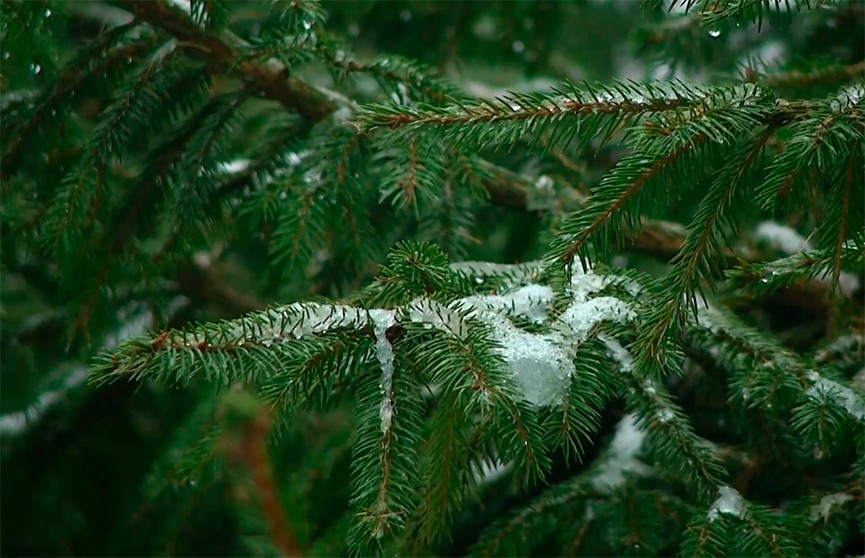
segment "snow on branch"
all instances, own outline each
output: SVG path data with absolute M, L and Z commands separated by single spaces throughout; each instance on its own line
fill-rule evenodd
M 643 475 L 649 471 L 649 467 L 637 459 L 646 434 L 637 426 L 636 416 L 628 414 L 619 423 L 612 441 L 605 457 L 601 462 L 598 475 L 594 477 L 592 481 L 595 488 L 611 490 L 624 483 L 628 474 Z
M 728 486 L 721 486 L 719 489 L 719 496 L 712 505 L 708 513 L 707 517 L 710 522 L 714 522 L 722 515 L 730 516 L 741 519 L 746 519 L 748 512 L 747 507 L 747 503 L 740 493 L 733 488 Z
M 854 418 L 858 421 L 865 422 L 865 401 L 851 389 L 839 383 L 823 377 L 816 371 L 811 370 L 805 376 L 814 383 L 807 391 L 807 395 L 818 402 L 822 402 L 828 399 L 836 401 L 841 406 Z
M 152 349 L 195 353 L 205 360 L 210 353 L 228 351 L 241 359 L 244 351 L 273 348 L 314 335 L 343 330 L 371 330 L 375 337 L 375 349 L 367 356 L 376 358 L 380 367 L 382 396 L 381 411 L 382 428 L 387 430 L 393 408 L 388 395 L 394 371 L 394 352 L 387 332 L 399 322 L 419 324 L 428 329 L 435 329 L 464 341 L 468 340 L 471 320 L 484 324 L 493 335 L 495 352 L 505 361 L 525 400 L 536 406 L 546 406 L 561 400 L 575 372 L 574 362 L 581 344 L 601 322 L 625 323 L 636 317 L 628 302 L 612 296 L 591 296 L 616 281 L 615 277 L 597 275 L 591 270 L 573 274 L 564 294 L 570 302 L 560 317 L 551 317 L 551 310 L 557 295 L 550 286 L 530 282 L 521 286 L 506 286 L 498 293 L 467 296 L 446 304 L 425 298 L 419 298 L 398 309 L 367 309 L 337 304 L 297 303 L 272 308 L 229 324 L 203 327 L 192 331 L 174 331 L 163 334 L 152 343 Z M 477 277 L 508 276 L 514 281 L 534 276 L 538 268 L 533 263 L 514 267 L 470 262 L 454 267 Z M 100 370 L 99 374 L 113 377 L 142 371 L 136 356 L 132 354 L 109 363 L 110 371 Z M 532 331 L 521 328 L 512 319 L 526 320 L 533 325 Z M 251 373 L 248 367 L 237 367 L 241 374 Z M 635 295 L 637 285 L 625 286 Z

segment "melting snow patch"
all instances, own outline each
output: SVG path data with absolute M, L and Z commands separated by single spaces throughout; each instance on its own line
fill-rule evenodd
M 772 221 L 765 221 L 758 226 L 755 232 L 757 239 L 764 241 L 771 247 L 782 251 L 788 254 L 794 254 L 811 249 L 810 243 L 796 231 L 791 228 Z
M 644 440 L 645 433 L 637 427 L 636 420 L 633 415 L 627 415 L 618 424 L 615 435 L 610 445 L 605 461 L 602 465 L 600 472 L 592 481 L 597 489 L 613 489 L 625 482 L 625 473 L 641 475 L 648 471 L 648 466 L 638 460 L 637 456 Z
M 614 279 L 597 275 L 590 270 L 573 274 L 570 284 L 571 304 L 545 333 L 530 333 L 511 324 L 510 316 L 524 317 L 537 325 L 549 324 L 548 309 L 556 296 L 549 286 L 527 283 L 543 269 L 540 261 L 515 266 L 480 262 L 463 262 L 450 267 L 474 279 L 496 276 L 524 284 L 502 294 L 469 296 L 447 305 L 425 298 L 415 299 L 403 309 L 405 317 L 430 329 L 437 329 L 461 339 L 468 337 L 467 318 L 478 319 L 491 327 L 498 346 L 496 350 L 505 360 L 528 402 L 540 406 L 554 404 L 564 396 L 575 370 L 573 362 L 577 347 L 601 321 L 624 322 L 634 318 L 634 312 L 626 302 L 610 296 L 588 297 L 609 284 Z M 357 329 L 372 324 L 376 338 L 375 355 L 382 369 L 381 387 L 383 394 L 381 413 L 383 432 L 389 428 L 393 410 L 391 397 L 394 362 L 393 349 L 386 336 L 386 329 L 396 322 L 396 312 L 389 310 L 365 310 L 347 306 L 308 303 L 288 305 L 268 312 L 270 328 L 254 324 L 241 324 L 235 327 L 234 334 L 240 337 L 257 333 L 265 345 L 341 328 Z M 630 356 L 611 338 L 607 346 L 619 349 L 623 367 L 629 368 Z
M 822 519 L 826 521 L 831 513 L 833 507 L 841 506 L 854 498 L 850 495 L 843 492 L 839 492 L 822 497 L 819 503 L 812 508 L 810 518 L 812 522 Z
M 622 323 L 635 317 L 634 313 L 625 302 L 617 298 L 604 296 L 585 301 L 575 300 L 560 317 L 561 321 L 569 327 L 573 335 L 573 342 L 579 342 L 584 340 L 595 325 L 602 321 L 611 321 Z
M 503 476 L 509 470 L 510 466 L 495 462 L 484 460 L 472 467 L 475 480 L 480 484 L 486 484 L 494 482 Z
M 807 391 L 808 396 L 820 402 L 824 401 L 828 398 L 833 400 L 843 407 L 855 418 L 860 421 L 865 421 L 865 401 L 851 389 L 836 382 L 822 377 L 818 372 L 812 370 L 807 373 L 808 379 L 815 383 Z
M 633 371 L 633 359 L 629 352 L 615 339 L 605 334 L 598 335 L 598 337 L 606 346 L 621 367 L 622 372 L 629 373 Z
M 509 365 L 514 377 L 521 387 L 526 400 L 539 406 L 552 404 L 564 394 L 575 370 L 570 358 L 555 341 L 555 337 L 528 333 L 518 329 L 504 319 L 492 322 L 497 339 L 501 345 L 497 350 Z
M 709 521 L 713 522 L 719 518 L 721 514 L 733 516 L 742 519 L 746 518 L 747 509 L 745 500 L 734 488 L 727 486 L 723 486 L 719 488 L 719 498 L 715 500 L 707 516 Z
M 217 170 L 224 173 L 231 174 L 239 173 L 244 171 L 250 166 L 250 160 L 246 159 L 237 159 L 230 161 L 222 162 L 217 164 Z

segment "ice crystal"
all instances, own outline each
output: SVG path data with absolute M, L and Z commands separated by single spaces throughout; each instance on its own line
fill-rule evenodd
M 381 369 L 380 386 L 382 397 L 380 408 L 381 431 L 386 434 L 391 428 L 393 416 L 393 386 L 394 364 L 395 357 L 393 347 L 386 334 L 387 330 L 396 323 L 395 312 L 390 310 L 383 310 L 375 309 L 368 313 L 373 324 L 375 337 L 375 353 Z

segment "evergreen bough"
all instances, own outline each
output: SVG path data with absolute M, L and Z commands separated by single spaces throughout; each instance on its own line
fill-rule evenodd
M 695 0 L 642 3 L 647 18 L 635 38 L 643 58 L 696 69 L 707 63 L 687 47 L 736 33 L 751 47 L 789 28 L 788 49 L 810 56 L 818 46 L 837 59 L 806 58 L 784 67 L 751 58 L 746 66 L 718 62 L 710 79 L 576 81 L 487 95 L 474 83 L 432 70 L 411 47 L 401 56 L 352 52 L 359 20 L 388 27 L 386 12 L 451 34 L 443 59 L 483 42 L 478 31 L 502 8 L 537 31 L 527 72 L 555 74 L 554 28 L 581 11 L 621 9 L 577 4 L 460 4 L 454 20 L 441 19 L 450 4 L 320 4 L 306 0 L 241 3 L 220 0 L 2 3 L 2 187 L 3 384 L 3 551 L 10 554 L 67 553 L 298 555 L 659 555 L 836 556 L 861 553 L 865 522 L 865 386 L 862 284 L 865 255 L 865 93 L 861 3 L 812 0 Z M 123 473 L 121 496 L 105 511 L 81 511 L 40 541 L 33 516 L 66 497 L 56 478 L 73 484 L 115 461 Z M 38 484 L 21 468 L 62 431 L 89 437 L 85 472 L 65 448 Z M 856 22 L 858 43 L 822 31 Z M 46 495 L 14 519 L 23 492 Z M 111 449 L 131 431 L 132 448 Z

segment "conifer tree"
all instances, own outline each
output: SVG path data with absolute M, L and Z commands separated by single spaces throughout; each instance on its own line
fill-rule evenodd
M 847 556 L 865 553 L 865 311 L 865 8 L 860 0 L 680 0 L 547 2 L 358 2 L 186 0 L 63 1 L 3 0 L 0 36 L 0 139 L 2 195 L 0 436 L 2 440 L 2 553 L 6 555 L 457 556 Z

